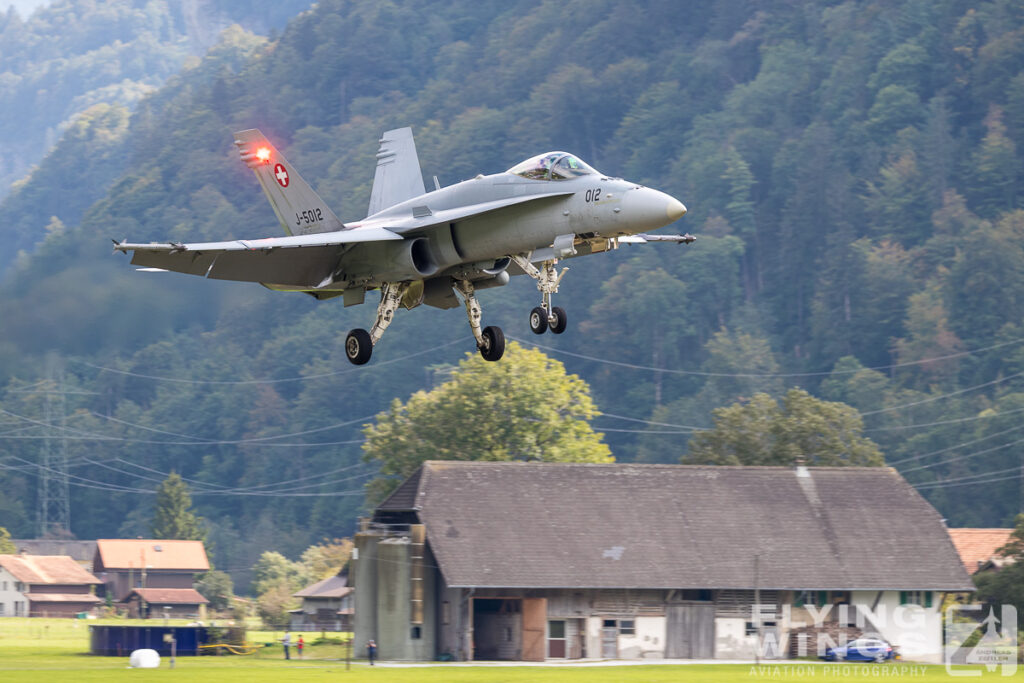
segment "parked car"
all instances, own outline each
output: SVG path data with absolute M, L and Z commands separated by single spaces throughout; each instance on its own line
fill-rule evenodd
M 822 658 L 828 661 L 870 661 L 881 662 L 895 658 L 895 652 L 891 645 L 883 640 L 870 638 L 860 638 L 849 642 L 846 646 L 827 648 Z

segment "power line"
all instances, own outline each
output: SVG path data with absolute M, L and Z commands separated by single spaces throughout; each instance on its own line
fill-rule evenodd
M 540 344 L 531 340 L 507 336 L 507 338 L 536 348 L 581 359 L 630 369 L 661 373 L 708 377 L 733 378 L 793 378 L 855 374 L 863 370 L 871 370 L 876 371 L 897 369 L 957 358 L 986 352 L 999 348 L 1024 342 L 1024 338 L 999 343 L 987 347 L 919 360 L 880 366 L 864 367 L 854 370 L 806 372 L 798 373 L 725 373 L 661 368 L 617 361 L 573 352 Z
M 894 466 L 911 461 L 929 457 L 960 448 L 969 445 L 977 443 L 1024 428 L 1024 424 L 1020 424 L 1003 431 L 990 434 L 976 439 L 951 446 L 924 454 L 911 456 L 887 463 L 890 466 Z
M 183 384 L 201 385 L 266 385 L 313 380 L 337 376 L 357 372 L 365 372 L 366 369 L 354 367 L 341 370 L 310 375 L 273 379 L 233 380 L 199 380 L 142 374 L 94 364 L 80 359 L 68 359 L 74 362 L 101 371 L 137 378 Z M 387 365 L 430 353 L 464 341 L 460 338 L 430 348 L 407 354 L 388 360 L 374 363 L 369 369 Z

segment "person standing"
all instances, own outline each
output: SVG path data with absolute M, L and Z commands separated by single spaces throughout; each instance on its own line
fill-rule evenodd
M 284 650 L 284 656 L 286 660 L 290 660 L 290 651 L 291 639 L 290 632 L 286 631 L 283 638 L 280 640 L 283 644 Z
M 297 645 L 297 649 L 298 656 L 301 660 L 303 656 L 304 643 L 304 639 L 301 633 L 298 638 Z
M 367 652 L 370 666 L 373 666 L 377 651 L 377 646 L 374 640 L 370 639 L 367 644 Z

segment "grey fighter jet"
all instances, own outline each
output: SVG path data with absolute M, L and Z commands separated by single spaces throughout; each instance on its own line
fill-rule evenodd
M 410 309 L 423 304 L 440 308 L 458 307 L 456 292 L 462 296 L 477 347 L 485 360 L 496 361 L 502 357 L 506 340 L 499 326 L 482 326 L 477 290 L 506 285 L 511 275 L 525 274 L 537 281 L 542 303 L 531 311 L 529 321 L 533 333 L 563 333 L 568 322 L 565 310 L 551 304 L 566 268 L 558 269 L 558 260 L 616 249 L 621 243 L 665 242 L 690 243 L 691 235 L 645 235 L 682 217 L 687 210 L 681 202 L 665 193 L 600 173 L 569 152 L 551 152 L 535 156 L 502 173 L 483 175 L 443 188 L 434 177 L 435 190 L 426 193 L 410 127 L 386 132 L 381 140 L 367 218 L 344 225 L 285 158 L 257 129 L 238 132 L 235 141 L 244 163 L 254 171 L 287 236 L 204 243 L 114 243 L 117 252 L 134 252 L 131 262 L 148 270 L 168 270 L 218 279 L 257 282 L 273 290 L 303 292 L 320 299 L 342 296 L 345 307 L 363 303 L 367 290 L 380 289 L 381 297 L 371 330 L 353 329 L 346 338 L 345 353 L 353 364 L 364 364 L 400 306 Z

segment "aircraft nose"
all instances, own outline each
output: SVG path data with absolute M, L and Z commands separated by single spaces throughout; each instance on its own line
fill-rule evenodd
M 681 218 L 687 211 L 685 205 L 681 202 L 673 197 L 666 195 L 669 200 L 666 210 L 667 215 L 670 222 L 673 222 Z
M 647 187 L 637 187 L 627 193 L 623 201 L 625 217 L 632 229 L 637 232 L 656 229 L 662 227 L 679 219 L 686 213 L 687 209 L 680 201 L 665 193 Z

